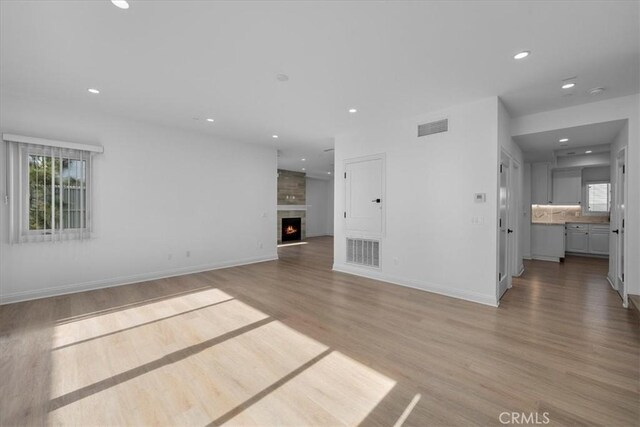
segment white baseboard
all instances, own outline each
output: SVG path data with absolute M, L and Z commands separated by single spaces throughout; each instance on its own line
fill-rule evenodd
M 555 262 L 559 263 L 560 262 L 560 258 L 559 257 L 555 257 L 541 256 L 535 255 L 531 258 L 535 260 L 546 261 Z
M 276 260 L 278 259 L 278 254 L 234 260 L 202 265 L 183 267 L 155 272 L 145 273 L 128 276 L 124 276 L 87 282 L 12 293 L 3 295 L 0 295 L 0 305 L 74 293 L 79 292 L 119 286 L 184 275 L 225 268 Z
M 611 287 L 615 290 L 616 290 L 616 287 L 615 287 L 613 282 L 612 282 L 611 278 L 608 273 L 606 277 L 606 278 Z
M 498 305 L 495 295 L 487 295 L 469 291 L 447 288 L 441 285 L 385 274 L 380 272 L 345 264 L 333 264 L 333 270 L 340 272 L 382 281 L 395 285 L 398 285 L 460 299 L 494 307 Z
M 523 259 L 530 260 L 532 259 L 531 255 L 523 255 Z
M 522 264 L 519 268 L 519 272 L 513 277 L 519 277 L 524 273 L 525 269 L 524 264 Z

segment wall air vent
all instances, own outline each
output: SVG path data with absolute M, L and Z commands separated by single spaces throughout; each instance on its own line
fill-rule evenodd
M 353 238 L 347 238 L 347 263 L 356 264 L 371 267 L 379 267 L 379 250 L 380 242 L 376 240 L 357 239 Z
M 420 137 L 448 131 L 448 119 L 440 120 L 418 125 L 418 137 Z

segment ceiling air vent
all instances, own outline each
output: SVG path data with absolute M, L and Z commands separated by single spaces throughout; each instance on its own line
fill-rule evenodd
M 418 137 L 420 137 L 448 131 L 448 119 L 440 120 L 418 125 Z

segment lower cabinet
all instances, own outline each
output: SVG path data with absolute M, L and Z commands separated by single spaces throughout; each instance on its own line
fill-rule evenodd
M 601 224 L 566 224 L 566 252 L 602 255 L 608 255 L 609 251 L 609 225 Z
M 564 257 L 565 247 L 564 225 L 552 225 L 532 224 L 531 229 L 531 254 L 533 259 L 557 261 Z
M 589 253 L 594 254 L 609 255 L 609 241 L 610 231 L 608 226 L 597 226 L 593 225 L 590 229 L 589 236 Z
M 566 252 L 585 253 L 589 253 L 589 241 L 588 224 L 567 224 L 566 231 Z

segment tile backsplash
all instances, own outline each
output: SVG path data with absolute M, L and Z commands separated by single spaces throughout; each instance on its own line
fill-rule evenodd
M 609 215 L 583 215 L 581 206 L 557 205 L 532 205 L 531 210 L 531 219 L 532 223 L 551 224 L 561 224 L 573 222 L 588 223 L 609 223 Z

